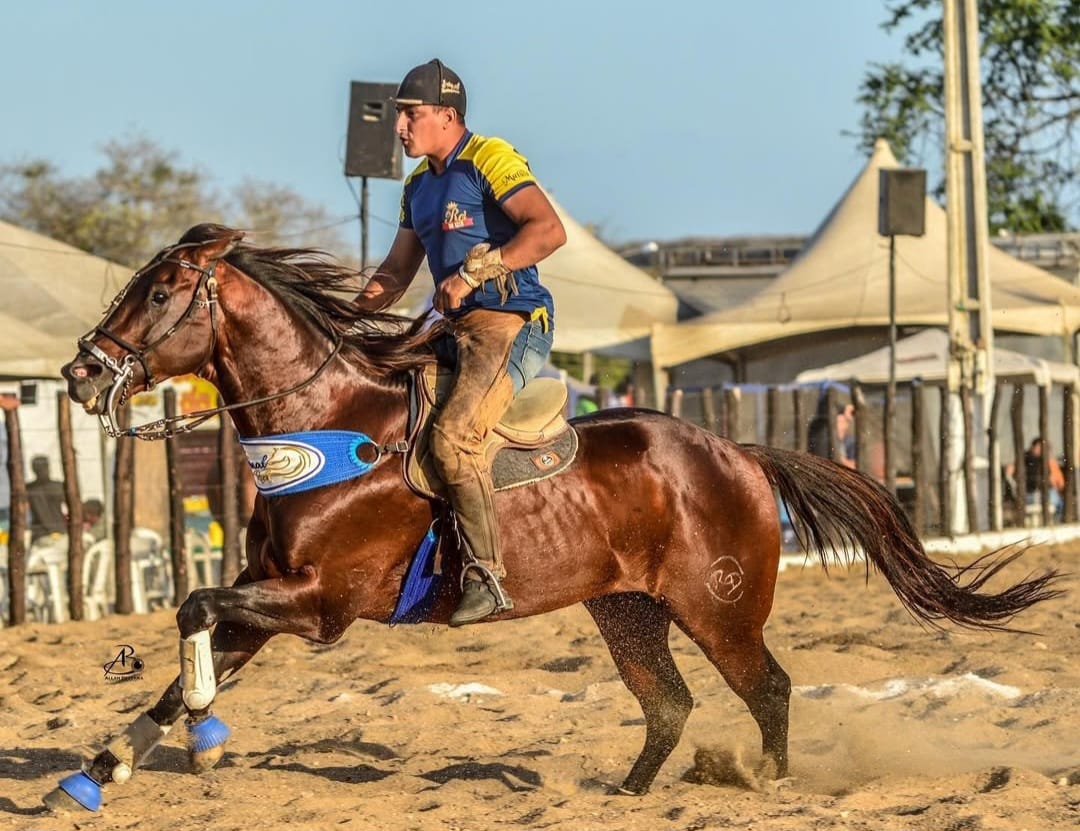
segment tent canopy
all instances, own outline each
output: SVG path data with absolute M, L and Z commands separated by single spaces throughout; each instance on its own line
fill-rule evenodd
M 0 294 L 4 301 L 0 309 L 0 378 L 60 378 L 60 367 L 74 357 L 77 339 L 98 324 L 108 303 L 130 275 L 131 269 L 91 255 L 78 249 L 0 220 Z
M 854 327 L 881 327 L 889 324 L 889 239 L 877 234 L 879 170 L 898 166 L 885 140 L 879 140 L 867 165 L 810 238 L 801 254 L 788 268 L 753 297 L 738 306 L 673 325 L 657 324 L 651 343 L 655 365 L 669 367 L 710 355 L 803 334 Z M 1080 328 L 1080 288 L 991 246 L 988 252 L 993 328 L 998 331 L 1044 335 L 1068 335 Z M 926 232 L 922 237 L 896 236 L 896 320 L 899 325 L 947 326 L 947 256 L 945 211 L 927 196 L 925 208 Z
M 896 343 L 896 381 L 909 381 L 917 379 L 930 383 L 946 381 L 950 348 L 948 332 L 937 329 L 927 329 Z M 1044 360 L 994 346 L 993 350 L 994 376 L 999 380 L 1017 383 L 1032 383 L 1047 387 L 1053 383 L 1063 384 L 1080 382 L 1080 369 L 1072 365 Z M 798 383 L 811 383 L 827 381 L 845 382 L 853 380 L 866 384 L 886 384 L 889 376 L 889 348 L 884 347 L 847 361 L 804 371 L 795 378 Z
M 569 215 L 555 200 L 550 199 L 566 230 L 567 243 L 539 264 L 541 280 L 552 294 L 555 302 L 555 334 L 554 349 L 567 352 L 605 351 L 637 341 L 643 358 L 648 359 L 647 340 L 655 323 L 674 324 L 677 319 L 678 299 L 670 289 L 611 250 Z

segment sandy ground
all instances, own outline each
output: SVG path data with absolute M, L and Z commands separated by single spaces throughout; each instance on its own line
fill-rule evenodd
M 783 572 L 766 638 L 792 679 L 791 780 L 779 786 L 743 775 L 759 758 L 759 740 L 751 717 L 693 645 L 679 633 L 672 634 L 673 652 L 698 702 L 682 741 L 646 797 L 609 796 L 608 785 L 622 781 L 640 747 L 644 731 L 637 704 L 621 683 L 591 620 L 581 606 L 531 620 L 453 630 L 430 626 L 392 628 L 359 621 L 338 644 L 322 648 L 285 635 L 274 640 L 220 694 L 214 710 L 234 731 L 220 767 L 199 777 L 187 772 L 184 728 L 179 726 L 128 784 L 108 786 L 100 814 L 52 815 L 40 808 L 41 796 L 156 699 L 176 671 L 176 636 L 171 613 L 0 631 L 0 829 L 488 829 L 492 828 L 655 829 L 1080 829 L 1080 578 L 1068 578 L 1069 597 L 1038 607 L 1018 622 L 1039 634 L 936 633 L 916 625 L 876 574 L 866 586 L 861 568 L 824 573 L 814 567 Z M 109 684 L 102 669 L 122 644 L 131 644 L 146 666 L 138 680 Z M 1010 574 L 1053 563 L 1076 570 L 1080 545 L 1034 550 Z M 706 785 L 700 760 L 733 757 L 735 772 Z

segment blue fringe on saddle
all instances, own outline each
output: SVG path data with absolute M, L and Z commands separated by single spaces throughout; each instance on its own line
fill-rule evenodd
M 408 568 L 403 588 L 395 609 L 388 622 L 392 625 L 402 623 L 419 623 L 426 621 L 441 581 L 441 575 L 434 573 L 435 555 L 438 544 L 438 537 L 435 532 L 433 522 L 424 537 Z

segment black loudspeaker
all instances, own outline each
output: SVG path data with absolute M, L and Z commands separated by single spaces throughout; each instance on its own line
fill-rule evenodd
M 917 168 L 896 168 L 879 170 L 879 234 L 884 236 L 901 235 L 922 236 L 925 232 L 926 170 Z
M 395 134 L 396 108 L 392 100 L 397 88 L 395 84 L 360 82 L 353 81 L 351 85 L 350 103 L 345 165 L 345 175 L 351 177 L 367 177 L 397 179 L 402 179 L 402 148 Z

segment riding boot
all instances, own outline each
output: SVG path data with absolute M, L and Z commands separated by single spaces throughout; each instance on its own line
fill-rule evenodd
M 490 481 L 487 475 L 482 474 L 475 480 L 457 483 L 452 490 L 452 500 L 466 551 L 464 557 L 461 583 L 462 599 L 449 621 L 450 626 L 460 626 L 482 620 L 495 612 L 513 608 L 513 602 L 500 586 L 499 579 L 506 575 L 499 552 Z

